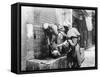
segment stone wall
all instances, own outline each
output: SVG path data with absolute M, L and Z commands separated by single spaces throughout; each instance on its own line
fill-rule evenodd
M 22 34 L 21 39 L 21 66 L 22 68 L 20 69 L 25 70 L 26 66 L 26 60 L 37 58 L 42 58 L 46 56 L 48 56 L 48 51 L 46 45 L 46 40 L 44 34 L 43 29 L 42 27 L 43 23 L 56 23 L 56 16 L 55 9 L 49 8 L 42 8 L 34 7 L 36 8 L 32 7 L 27 7 L 23 6 L 21 9 L 22 13 L 21 11 L 21 22 L 22 20 L 21 27 L 21 36 Z

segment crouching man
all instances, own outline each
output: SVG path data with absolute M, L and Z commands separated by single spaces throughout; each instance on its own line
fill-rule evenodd
M 80 34 L 76 28 L 74 28 L 69 24 L 67 24 L 68 28 L 67 37 L 69 38 L 67 39 L 62 43 L 57 46 L 60 47 L 58 46 L 63 46 L 63 45 L 67 47 L 69 47 L 71 52 L 74 51 L 74 56 L 73 54 L 74 58 L 76 58 L 77 59 L 78 67 L 82 66 L 81 65 L 82 60 L 80 51 L 80 47 L 78 41 L 79 43 L 79 38 Z

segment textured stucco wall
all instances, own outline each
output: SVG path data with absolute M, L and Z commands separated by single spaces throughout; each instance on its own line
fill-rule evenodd
M 35 22 L 33 20 L 34 20 L 34 13 L 33 12 L 34 12 L 34 9 L 32 7 L 23 7 L 21 9 L 22 12 L 21 12 L 22 14 L 21 14 L 22 16 L 21 16 L 21 21 L 23 22 L 21 23 L 21 66 L 22 68 L 20 69 L 25 70 L 25 67 L 26 67 L 26 59 L 30 57 L 29 54 L 32 55 L 33 52 L 32 51 L 33 51 L 33 48 L 32 45 L 33 45 L 33 42 L 29 42 L 32 41 L 33 36 L 30 37 L 31 32 L 30 33 L 28 29 L 31 29 L 31 28 L 28 28 L 28 26 L 31 26 Z M 31 25 L 28 25 L 31 24 Z M 31 45 L 31 48 L 30 48 Z M 28 56 L 29 56 L 29 57 Z

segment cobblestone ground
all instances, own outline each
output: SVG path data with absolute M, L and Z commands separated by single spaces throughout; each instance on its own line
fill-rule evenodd
M 95 46 L 92 46 L 92 47 L 85 50 L 84 51 L 85 59 L 81 66 L 82 67 L 91 67 L 95 66 Z

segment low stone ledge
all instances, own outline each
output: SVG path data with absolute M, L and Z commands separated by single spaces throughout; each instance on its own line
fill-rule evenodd
M 61 56 L 63 57 L 60 57 L 56 59 L 40 60 L 38 59 L 27 60 L 26 63 L 26 70 L 31 70 L 29 71 L 34 70 L 40 70 L 53 69 L 60 69 L 67 68 L 67 63 L 66 56 Z

